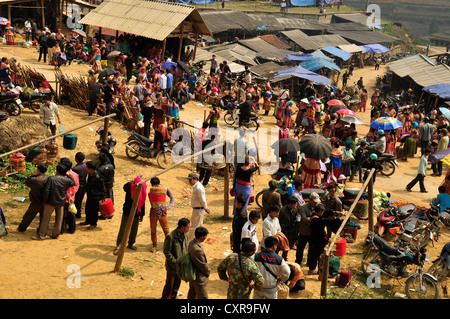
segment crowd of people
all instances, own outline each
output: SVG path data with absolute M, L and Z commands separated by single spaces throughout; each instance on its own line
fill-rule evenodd
M 215 144 L 221 133 L 219 127 L 220 107 L 225 109 L 233 103 L 239 107 L 250 106 L 250 113 L 264 111 L 264 116 L 273 117 L 279 130 L 279 139 L 290 138 L 299 139 L 310 134 L 320 134 L 329 139 L 332 149 L 327 159 L 308 158 L 287 152 L 279 153 L 279 169 L 263 194 L 261 211 L 248 208 L 255 199 L 254 173 L 260 168 L 254 150 L 250 148 L 244 128 L 239 130 L 240 136 L 233 141 L 234 161 L 232 192 L 234 197 L 231 245 L 233 252 L 218 264 L 217 271 L 220 279 L 228 282 L 227 298 L 235 299 L 255 298 L 276 299 L 282 282 L 292 291 L 305 290 L 305 276 L 301 265 L 306 265 L 309 275 L 316 274 L 321 256 L 332 234 L 338 230 L 346 214 L 338 195 L 347 180 L 352 181 L 357 174 L 363 183 L 370 168 L 383 169 L 376 161 L 379 156 L 388 153 L 406 161 L 416 155 L 419 145 L 422 153 L 417 176 L 405 188 L 410 191 L 418 181 L 422 192 L 427 192 L 424 185 L 429 155 L 449 148 L 448 122 L 435 106 L 425 110 L 409 88 L 392 97 L 376 90 L 370 98 L 361 76 L 356 85 L 347 87 L 346 82 L 353 74 L 346 74 L 342 88 L 326 87 L 321 95 L 312 82 L 301 89 L 301 97 L 297 99 L 286 85 L 276 95 L 269 81 L 258 85 L 247 68 L 240 76 L 239 87 L 232 91 L 227 90 L 227 75 L 230 71 L 226 61 L 219 65 L 212 55 L 209 75 L 187 62 L 187 69 L 173 61 L 173 55 L 169 53 L 162 57 L 162 49 L 156 45 L 140 52 L 133 45 L 137 40 L 127 36 L 118 39 L 113 49 L 121 52 L 117 57 L 117 69 L 108 76 L 97 78 L 102 70 L 102 61 L 111 50 L 103 40 L 84 43 L 83 37 L 68 40 L 62 35 L 45 30 L 39 38 L 40 50 L 39 57 L 61 66 L 64 62 L 63 52 L 69 64 L 76 57 L 92 64 L 90 75 L 94 80 L 90 97 L 89 115 L 99 112 L 98 101 L 104 99 L 107 115 L 116 107 L 120 111 L 125 103 L 135 107 L 143 118 L 142 134 L 149 139 L 153 128 L 155 141 L 170 141 L 172 128 L 169 118 L 177 118 L 189 100 L 207 96 L 217 98 L 203 124 L 194 134 L 194 142 L 198 150 L 203 150 Z M 202 247 L 210 234 L 203 224 L 205 213 L 210 214 L 205 189 L 212 173 L 211 167 L 201 164 L 186 178 L 192 189 L 190 218 L 181 218 L 174 230 L 170 231 L 167 215 L 177 200 L 172 191 L 157 178 L 152 178 L 148 187 L 144 182 L 136 211 L 131 211 L 137 187 L 145 177 L 140 175 L 125 183 L 122 188 L 125 195 L 120 225 L 113 254 L 119 253 L 128 219 L 133 215 L 133 222 L 127 243 L 128 248 L 134 250 L 139 226 L 145 215 L 147 197 L 150 202 L 149 214 L 152 246 L 151 251 L 157 252 L 157 223 L 162 228 L 164 235 L 163 252 L 165 256 L 166 281 L 161 298 L 176 298 L 181 281 L 177 273 L 177 259 L 189 253 L 197 278 L 189 284 L 188 299 L 208 298 L 207 283 L 212 270 Z M 54 176 L 46 176 L 46 164 L 39 164 L 35 174 L 27 180 L 31 202 L 17 230 L 24 233 L 38 212 L 40 218 L 35 240 L 56 239 L 63 233 L 75 233 L 77 220 L 83 217 L 83 201 L 85 196 L 84 221 L 77 224 L 90 230 L 96 228 L 99 219 L 112 218 L 101 213 L 100 203 L 108 197 L 114 202 L 114 158 L 105 147 L 94 161 L 85 162 L 85 155 L 80 151 L 74 156 L 75 166 L 69 158 L 62 158 Z M 371 122 L 386 116 L 401 120 L 402 126 L 392 130 L 372 129 L 363 137 L 356 129 L 356 124 L 344 122 L 342 115 L 327 104 L 334 99 L 344 101 L 345 107 L 350 107 L 348 95 L 360 97 L 357 112 L 370 112 Z M 39 115 L 55 136 L 57 119 L 61 125 L 58 107 L 46 98 Z M 287 167 L 293 167 L 298 162 L 298 168 L 292 173 L 292 195 L 284 203 L 277 189 L 280 177 Z M 313 191 L 304 199 L 302 191 L 309 188 L 319 188 L 326 191 L 323 196 Z M 450 173 L 446 173 L 442 191 L 450 195 Z M 442 162 L 433 163 L 433 174 L 440 177 L 443 173 Z M 52 212 L 55 211 L 55 226 L 51 235 L 47 235 Z M 290 249 L 296 249 L 295 260 L 287 260 Z M 73 46 L 74 55 L 67 55 L 68 46 Z

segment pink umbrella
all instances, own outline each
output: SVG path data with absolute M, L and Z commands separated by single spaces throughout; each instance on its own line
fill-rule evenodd
M 357 114 L 353 111 L 349 109 L 341 109 L 335 112 L 335 113 L 339 114 L 348 115 L 355 115 Z
M 328 100 L 327 105 L 331 106 L 334 105 L 345 105 L 343 101 L 337 99 L 333 99 L 329 101 Z

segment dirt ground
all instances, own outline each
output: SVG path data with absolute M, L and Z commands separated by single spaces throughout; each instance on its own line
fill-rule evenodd
M 0 240 L 0 298 L 23 299 L 107 299 L 160 299 L 165 280 L 164 256 L 162 252 L 163 238 L 162 230 L 158 226 L 158 252 L 150 253 L 151 245 L 148 212 L 140 226 L 136 244 L 137 251 L 126 250 L 122 266 L 135 272 L 132 278 L 121 276 L 113 272 L 117 257 L 112 254 L 116 241 L 124 198 L 123 185 L 140 173 L 149 176 L 159 170 L 154 160 L 131 160 L 126 157 L 124 144 L 128 136 L 127 130 L 116 122 L 111 129 L 112 134 L 117 140 L 115 159 L 116 166 L 114 191 L 116 214 L 111 220 L 100 220 L 97 229 L 87 230 L 85 226 L 78 226 L 75 234 L 64 234 L 56 240 L 35 241 L 31 239 L 38 225 L 37 217 L 25 233 L 14 233 L 29 202 L 27 194 L 12 194 L 0 190 L 0 204 L 6 216 L 9 235 Z M 223 177 L 214 174 L 211 183 L 206 188 L 206 196 L 212 212 L 206 216 L 204 225 L 209 231 L 209 237 L 218 240 L 204 244 L 205 253 L 212 270 L 208 287 L 209 297 L 213 299 L 226 299 L 227 283 L 218 279 L 217 266 L 230 252 L 229 236 L 231 229 L 231 218 L 224 220 L 223 215 Z M 362 252 L 362 242 L 367 233 L 368 221 L 353 219 L 360 224 L 357 242 L 347 245 L 347 255 L 341 259 L 341 268 L 351 268 L 353 274 L 352 287 L 345 290 L 333 286 L 333 281 L 329 280 L 330 297 L 366 299 L 393 298 L 396 291 L 402 292 L 401 283 L 388 281 L 382 292 L 365 288 L 365 280 L 359 269 Z M 374 189 L 392 193 L 392 199 L 411 202 L 425 206 L 437 195 L 437 189 L 443 178 L 428 176 L 425 181 L 429 194 L 419 193 L 418 186 L 409 194 L 404 187 L 416 174 L 419 158 L 417 157 L 406 162 L 399 162 L 399 168 L 392 177 L 377 177 Z M 176 222 L 182 217 L 190 218 L 190 187 L 186 178 L 192 167 L 184 164 L 160 176 L 163 185 L 168 186 L 176 197 L 175 208 L 168 215 L 171 230 L 176 227 Z M 37 61 L 38 54 L 34 48 L 8 47 L 0 46 L 0 56 L 16 57 L 20 63 L 26 64 L 45 74 L 48 80 L 54 80 L 53 67 Z M 60 158 L 66 156 L 73 160 L 76 152 L 83 151 L 87 156 L 87 160 L 95 158 L 96 151 L 94 143 L 98 138 L 95 131 L 102 123 L 76 131 L 79 141 L 75 150 L 67 150 L 62 147 L 62 138 L 58 138 Z M 91 120 L 86 112 L 65 106 L 59 106 L 64 128 L 69 129 Z M 320 282 L 315 274 L 306 278 L 306 290 L 290 296 L 291 299 L 320 299 Z M 371 67 L 356 71 L 349 83 L 356 82 L 362 75 L 371 95 L 377 74 L 384 74 L 384 65 L 378 72 Z M 188 123 L 203 117 L 205 107 L 190 102 L 180 114 L 181 119 Z M 444 234 L 434 248 L 430 246 L 429 252 L 433 259 L 450 237 L 448 231 L 444 230 Z M 64 72 L 87 75 L 88 66 L 75 64 L 62 68 Z M 267 186 L 270 175 L 256 175 L 256 193 Z M 72 289 L 71 273 L 78 268 L 82 276 L 80 286 Z M 180 289 L 180 299 L 186 298 L 189 285 L 183 282 Z M 263 117 L 264 127 L 274 127 L 274 117 Z M 368 124 L 357 126 L 361 135 L 368 131 Z M 369 123 L 369 112 L 357 114 L 367 123 Z M 13 200 L 17 196 L 23 196 L 28 199 L 23 203 Z M 295 260 L 295 251 L 290 250 L 288 260 Z M 352 183 L 346 187 L 359 188 L 362 184 Z M 25 109 L 24 115 L 36 115 L 31 110 Z M 256 208 L 256 204 L 251 204 L 249 210 Z M 230 216 L 232 211 L 232 198 L 230 203 Z M 258 233 L 262 237 L 261 223 Z M 221 120 L 221 127 L 228 126 Z M 302 264 L 305 274 L 308 269 Z

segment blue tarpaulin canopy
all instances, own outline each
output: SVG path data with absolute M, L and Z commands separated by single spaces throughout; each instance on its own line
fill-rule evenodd
M 278 73 L 274 75 L 274 78 L 291 77 L 296 77 L 312 81 L 317 84 L 327 85 L 331 85 L 331 80 L 326 77 L 323 76 L 306 69 L 300 66 L 295 66 L 297 67 L 294 67 L 278 71 Z
M 352 57 L 352 54 L 336 47 L 330 46 L 331 47 L 327 47 L 320 49 L 322 50 L 340 58 L 346 61 Z
M 316 0 L 292 0 L 290 1 L 293 6 L 315 6 L 316 4 Z
M 437 84 L 425 87 L 423 89 L 425 92 L 437 94 L 440 97 L 444 99 L 450 99 L 450 83 L 443 83 L 441 84 Z
M 318 50 L 311 53 L 303 54 L 287 54 L 286 57 L 288 60 L 295 61 L 304 61 L 312 59 L 321 58 L 328 61 L 333 62 L 333 59 L 330 58 L 325 55 L 322 51 Z
M 363 54 L 370 53 L 384 53 L 390 51 L 390 49 L 380 44 L 369 44 L 367 45 L 363 45 L 359 46 L 362 50 L 363 48 Z
M 324 67 L 334 71 L 341 72 L 341 70 L 337 65 L 330 61 L 326 60 L 322 58 L 313 58 L 315 59 L 310 59 L 306 61 L 304 61 L 299 65 L 306 69 L 311 71 L 315 71 L 320 69 Z

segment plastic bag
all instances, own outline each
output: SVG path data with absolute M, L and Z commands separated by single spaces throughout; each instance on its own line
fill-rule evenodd
M 71 213 L 75 214 L 77 213 L 77 209 L 74 203 L 71 203 L 68 207 L 68 211 Z
M 62 133 L 66 130 L 64 128 L 60 123 L 59 128 L 59 133 Z

